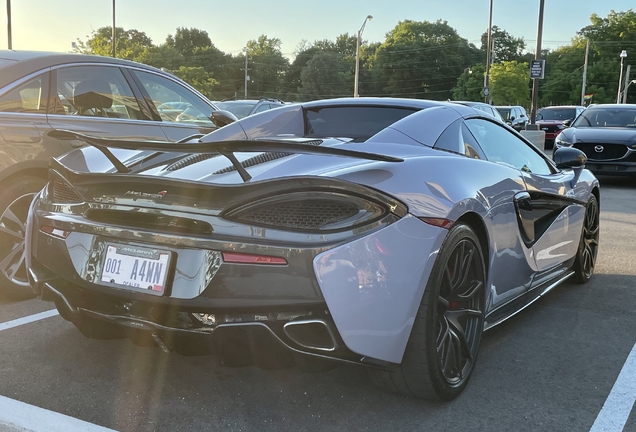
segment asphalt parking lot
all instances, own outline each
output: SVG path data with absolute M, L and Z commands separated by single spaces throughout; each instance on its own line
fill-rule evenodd
M 304 374 L 296 369 L 265 371 L 253 367 L 232 369 L 220 367 L 208 356 L 183 356 L 176 353 L 166 354 L 156 347 L 139 347 L 127 340 L 104 341 L 88 340 L 58 315 L 3 329 L 5 323 L 52 309 L 54 305 L 23 295 L 0 294 L 0 396 L 111 429 L 126 431 L 225 430 L 232 431 L 408 430 L 457 431 L 476 430 L 499 431 L 584 431 L 609 430 L 602 417 L 615 418 L 618 411 L 629 407 L 634 393 L 611 391 L 623 369 L 622 381 L 636 383 L 634 369 L 626 368 L 626 362 L 636 343 L 636 243 L 636 181 L 602 179 L 601 204 L 601 244 L 595 277 L 586 285 L 564 284 L 527 309 L 485 334 L 475 374 L 465 392 L 452 403 L 436 404 L 385 393 L 373 386 L 363 369 L 346 366 L 321 374 Z M 636 412 L 632 411 L 621 430 L 636 431 Z M 0 432 L 4 414 L 0 411 Z

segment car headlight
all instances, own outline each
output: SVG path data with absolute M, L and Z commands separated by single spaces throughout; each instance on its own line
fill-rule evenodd
M 555 146 L 558 147 L 568 147 L 572 146 L 572 143 L 568 141 L 568 139 L 564 137 L 562 133 L 561 133 L 556 136 L 555 141 Z

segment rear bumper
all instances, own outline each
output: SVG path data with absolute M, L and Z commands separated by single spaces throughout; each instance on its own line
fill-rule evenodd
M 29 239 L 27 265 L 34 291 L 44 297 L 52 298 L 60 310 L 69 311 L 69 316 L 88 315 L 127 327 L 156 332 L 205 336 L 227 327 L 265 327 L 294 351 L 348 361 L 401 363 L 412 325 L 437 253 L 447 231 L 427 224 L 412 216 L 408 215 L 383 228 L 345 242 L 317 241 L 304 247 L 276 244 L 263 240 L 195 238 L 105 226 L 71 216 L 45 211 L 36 204 L 28 219 Z M 165 293 L 161 296 L 99 284 L 104 255 L 104 244 L 113 242 L 169 251 L 173 255 L 171 274 Z M 293 341 L 285 331 L 285 325 L 304 320 L 315 320 L 336 340 L 330 352 L 300 341 Z M 288 261 L 288 266 L 249 265 L 224 263 L 211 258 L 219 250 L 282 257 Z M 39 230 L 44 225 L 71 232 L 66 238 L 58 238 Z M 197 315 L 214 314 L 216 324 L 207 327 L 195 317 Z

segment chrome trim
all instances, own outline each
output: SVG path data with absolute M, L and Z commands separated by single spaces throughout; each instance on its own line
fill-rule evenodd
M 324 320 L 316 319 L 311 319 L 307 320 L 292 321 L 288 322 L 283 325 L 283 329 L 287 337 L 300 346 L 304 348 L 312 349 L 322 351 L 331 352 L 336 350 L 338 346 L 334 335 L 330 327 Z M 324 325 L 328 333 L 333 345 L 331 348 L 321 348 L 313 346 L 306 345 L 301 343 L 293 337 L 287 332 L 287 327 L 299 325 L 303 325 L 304 324 L 320 324 Z
M 513 313 L 489 325 L 484 327 L 484 331 L 487 331 L 509 319 L 516 315 L 541 298 L 553 289 L 569 278 L 574 275 L 574 271 L 571 271 L 551 284 L 546 288 L 539 294 L 534 298 L 522 307 L 517 310 Z M 489 313 L 489 316 L 493 312 L 510 303 L 515 300 L 519 299 L 521 296 L 514 299 L 495 309 Z M 530 292 L 526 292 L 522 296 L 527 294 Z

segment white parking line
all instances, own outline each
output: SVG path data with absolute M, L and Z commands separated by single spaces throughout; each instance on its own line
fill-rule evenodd
M 0 331 L 9 329 L 26 324 L 47 318 L 55 316 L 59 314 L 57 309 L 53 309 L 47 311 L 24 317 L 10 321 L 2 323 L 0 323 Z
M 69 416 L 31 405 L 2 396 L 0 396 L 0 426 L 5 426 L 8 428 L 15 428 L 14 431 L 47 432 L 113 432 L 113 430 L 77 419 Z
M 636 400 L 636 345 L 634 345 L 603 407 L 597 417 L 590 431 L 591 432 L 621 432 L 624 428 Z

